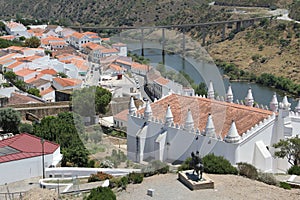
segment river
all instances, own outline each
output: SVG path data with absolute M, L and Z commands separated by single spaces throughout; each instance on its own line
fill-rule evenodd
M 274 89 L 269 87 L 265 87 L 255 83 L 241 82 L 230 82 L 227 78 L 223 78 L 222 71 L 217 68 L 215 64 L 211 64 L 203 62 L 198 62 L 191 58 L 183 59 L 180 55 L 176 54 L 165 54 L 165 62 L 166 68 L 170 70 L 173 69 L 177 71 L 183 71 L 189 75 L 196 83 L 205 82 L 207 86 L 210 80 L 212 80 L 214 84 L 214 88 L 217 94 L 221 96 L 224 96 L 227 90 L 229 84 L 231 84 L 234 96 L 234 101 L 239 100 L 244 100 L 247 94 L 249 86 L 252 88 L 252 92 L 254 99 L 259 105 L 263 104 L 269 106 L 269 104 L 275 91 Z M 150 59 L 151 65 L 156 66 L 158 63 L 163 61 L 160 49 L 146 48 L 144 51 L 144 56 L 149 59 Z M 293 109 L 296 107 L 297 103 L 296 99 L 288 98 L 289 102 L 292 104 L 291 107 Z M 283 98 L 284 93 L 277 91 L 278 102 L 281 102 Z M 141 50 L 135 50 L 131 52 L 141 55 Z

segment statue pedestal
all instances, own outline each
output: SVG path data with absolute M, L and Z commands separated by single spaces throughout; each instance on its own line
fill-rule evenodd
M 178 173 L 178 179 L 191 190 L 211 189 L 214 189 L 214 184 L 213 180 L 208 177 L 205 173 L 202 174 L 202 178 L 203 179 L 199 180 L 195 172 L 195 175 L 193 175 L 193 170 L 186 170 L 188 171 L 183 171 Z

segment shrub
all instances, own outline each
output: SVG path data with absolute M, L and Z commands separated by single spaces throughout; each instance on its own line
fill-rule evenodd
M 284 182 L 280 182 L 280 187 L 286 189 L 290 190 L 291 188 L 291 187 L 288 183 Z
M 239 173 L 241 176 L 244 176 L 251 179 L 257 179 L 258 175 L 257 169 L 252 165 L 247 163 L 244 163 L 240 162 L 242 163 L 237 163 L 238 167 Z
M 104 180 L 113 178 L 113 176 L 109 174 L 107 174 L 103 172 L 98 172 L 97 174 L 93 174 L 88 178 L 88 182 L 104 181 Z
M 295 175 L 300 175 L 300 166 L 295 165 L 291 167 L 288 169 L 288 174 Z
M 144 175 L 141 173 L 135 173 L 133 172 L 129 174 L 128 177 L 128 182 L 131 183 L 135 184 L 142 183 Z
M 221 174 L 238 174 L 238 173 L 237 169 L 230 164 L 230 162 L 223 157 L 221 156 L 216 156 L 213 154 L 209 154 L 202 158 L 204 168 L 204 172 L 208 173 Z
M 267 173 L 263 173 L 262 172 L 258 173 L 258 175 L 257 180 L 265 183 L 271 185 L 276 185 L 274 186 L 278 185 L 278 181 L 276 179 L 273 175 L 274 174 Z
M 116 200 L 116 196 L 113 192 L 109 187 L 98 187 L 93 189 L 92 189 L 89 196 L 85 199 L 88 200 Z
M 142 168 L 142 173 L 143 173 L 145 177 L 151 176 L 157 174 L 164 174 L 168 172 L 169 170 L 169 166 L 165 163 L 162 162 L 158 160 L 155 160 L 151 162 L 150 161 L 149 165 L 146 166 Z
M 182 166 L 178 167 L 178 171 L 181 171 L 188 170 L 192 169 L 192 166 L 190 164 L 192 160 L 192 159 L 193 158 L 189 157 L 180 165 Z

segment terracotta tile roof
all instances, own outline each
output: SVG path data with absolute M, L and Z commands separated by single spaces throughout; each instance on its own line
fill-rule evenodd
M 33 55 L 31 56 L 30 56 L 15 58 L 19 61 L 24 61 L 31 62 L 35 60 L 44 57 L 40 55 Z
M 71 86 L 75 86 L 81 84 L 82 82 L 82 81 L 78 79 L 66 78 L 61 78 L 57 77 L 52 80 L 56 82 L 63 87 Z
M 120 52 L 116 49 L 112 48 L 104 48 L 106 49 L 101 49 L 101 53 L 117 53 Z
M 17 61 L 17 62 L 12 63 L 11 65 L 7 66 L 7 68 L 12 69 L 24 63 L 22 62 Z
M 118 63 L 130 66 L 132 65 L 132 61 L 127 61 L 120 59 L 118 59 L 114 62 Z
M 110 41 L 110 38 L 102 38 L 102 41 Z
M 34 75 L 36 76 L 32 78 L 25 81 L 27 83 L 31 83 L 39 79 L 45 75 L 46 74 L 41 73 L 36 75 Z
M 6 49 L 11 50 L 20 51 L 22 50 L 26 47 L 15 46 L 11 46 Z
M 3 39 L 7 40 L 11 40 L 15 39 L 15 36 L 11 35 L 4 35 L 6 36 L 1 36 L 0 38 Z
M 18 27 L 23 28 L 27 28 L 24 26 L 25 25 L 15 22 L 10 21 L 12 22 L 8 22 L 7 21 L 6 26 L 11 29 L 16 28 L 20 28 Z
M 188 109 L 192 111 L 193 118 L 195 127 L 201 131 L 205 129 L 206 124 L 209 113 L 211 113 L 217 134 L 222 134 L 223 139 L 226 136 L 230 128 L 232 120 L 234 120 L 239 134 L 240 135 L 245 132 L 258 123 L 272 114 L 272 112 L 267 110 L 230 103 L 217 101 L 204 98 L 176 95 L 178 94 L 172 94 L 151 104 L 153 116 L 164 121 L 167 108 L 168 105 L 170 105 L 172 113 L 174 117 L 174 123 L 181 125 L 185 123 L 186 118 Z M 144 113 L 144 108 L 140 110 L 139 109 L 138 113 Z
M 30 83 L 30 84 L 36 87 L 38 87 L 50 82 L 49 80 L 45 80 L 45 79 L 40 78 L 35 80 L 31 82 Z
M 116 71 L 121 71 L 124 69 L 122 67 L 116 64 L 113 64 L 113 63 L 109 65 L 110 68 Z
M 97 35 L 97 33 L 88 31 L 86 32 L 82 33 L 85 35 Z
M 35 73 L 35 71 L 34 70 L 26 69 L 22 69 L 17 71 L 14 73 L 18 76 L 22 76 L 20 77 L 26 76 L 30 74 Z
M 42 102 L 38 100 L 28 96 L 22 94 L 16 93 L 12 93 L 11 97 L 10 97 L 7 105 L 25 104 L 32 103 L 40 103 Z
M 4 148 L 7 149 L 11 149 L 6 154 L 0 155 L 0 163 L 8 162 L 13 161 L 40 156 L 42 155 L 42 148 L 41 139 L 33 135 L 27 134 L 28 133 L 23 133 L 0 141 L 0 149 Z M 58 144 L 45 140 L 44 143 L 44 155 L 51 154 L 55 152 L 59 147 L 59 144 Z
M 0 57 L 0 61 L 13 58 L 13 57 L 17 55 L 16 53 L 9 53 L 11 54 L 7 54 L 5 55 Z
M 95 39 L 100 39 L 100 37 L 96 35 L 93 35 L 88 37 Z
M 53 69 L 45 69 L 40 72 L 43 74 L 45 74 L 54 75 L 52 76 L 57 75 L 57 71 L 56 71 Z
M 66 44 L 66 41 L 65 43 L 64 39 L 53 36 L 49 36 L 45 38 L 43 38 L 41 39 L 41 43 L 45 45 L 46 45 L 53 44 L 51 45 L 58 44 Z
M 139 62 L 132 62 L 131 68 L 133 68 L 137 70 L 141 70 L 146 71 L 150 70 L 151 66 L 146 65 L 138 63 Z
M 83 44 L 82 47 L 91 49 L 92 50 L 106 49 L 105 48 L 105 47 L 101 45 L 91 42 L 90 42 Z
M 117 46 L 124 47 L 128 46 L 126 44 L 122 43 L 119 42 L 119 43 L 112 44 L 112 46 Z
M 112 117 L 115 119 L 121 120 L 127 122 L 128 120 L 127 119 L 128 111 L 129 113 L 128 109 L 126 109 L 117 114 Z
M 55 91 L 56 90 L 52 87 L 50 87 L 42 91 L 40 91 L 40 95 L 43 96 L 50 93 L 51 92 Z
M 60 61 L 64 59 L 69 59 L 73 57 L 77 57 L 75 55 L 67 53 L 63 53 L 63 54 L 56 55 L 55 57 Z
M 70 63 L 74 64 L 77 68 L 81 70 L 86 71 L 89 69 L 88 63 L 87 61 L 82 59 L 72 58 L 70 61 Z
M 171 81 L 162 77 L 158 77 L 160 78 L 154 80 L 154 82 L 155 82 L 161 85 L 166 85 Z
M 80 38 L 84 37 L 84 34 L 78 32 L 74 32 L 71 36 L 77 38 L 78 39 L 82 39 Z

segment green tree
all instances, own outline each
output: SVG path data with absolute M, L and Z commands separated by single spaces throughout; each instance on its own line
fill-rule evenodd
M 61 72 L 58 72 L 57 75 L 58 76 L 62 78 L 67 78 L 68 77 L 65 73 Z
M 281 158 L 287 158 L 289 163 L 292 165 L 296 166 L 300 165 L 300 139 L 297 134 L 297 136 L 296 137 L 285 139 L 287 140 L 281 140 L 277 143 L 273 145 L 273 147 L 278 148 L 280 148 L 280 150 L 275 152 L 275 156 Z
M 26 47 L 35 48 L 39 47 L 41 43 L 39 39 L 36 37 L 34 36 L 25 40 L 25 45 Z
M 8 71 L 4 73 L 4 77 L 10 81 L 14 81 L 16 78 L 17 77 L 15 73 L 11 71 Z
M 202 96 L 205 95 L 207 96 L 207 88 L 205 83 L 201 82 L 200 84 L 193 87 L 195 91 L 195 94 L 202 95 Z
M 31 89 L 27 90 L 28 93 L 38 97 L 41 97 L 40 92 L 37 88 L 29 88 Z
M 33 126 L 31 124 L 25 123 L 21 123 L 19 126 L 19 132 L 22 133 L 31 133 L 29 134 L 33 133 Z
M 85 199 L 88 200 L 116 200 L 116 196 L 113 192 L 109 187 L 98 187 L 93 189 L 92 189 L 89 196 Z
M 17 111 L 11 108 L 3 108 L 1 109 L 0 110 L 0 127 L 4 130 L 2 131 L 7 132 L 18 133 L 18 127 L 20 123 L 21 119 L 20 113 Z

